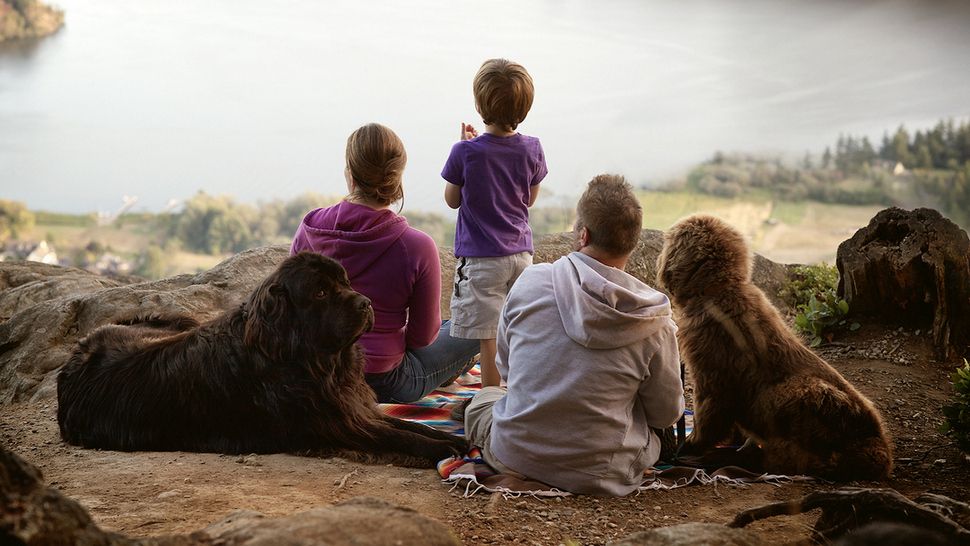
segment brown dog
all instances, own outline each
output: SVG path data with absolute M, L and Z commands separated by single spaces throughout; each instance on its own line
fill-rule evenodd
M 843 481 L 886 479 L 892 468 L 891 446 L 876 408 L 832 367 L 805 346 L 751 280 L 751 257 L 743 236 L 727 224 L 711 216 L 695 215 L 679 222 L 665 234 L 665 245 L 658 259 L 658 283 L 669 292 L 675 308 L 680 349 L 694 383 L 695 408 L 694 429 L 683 448 L 685 453 L 702 453 L 728 437 L 737 426 L 763 448 L 765 470 L 775 473 L 805 474 Z
M 72 445 L 119 450 L 174 450 L 231 453 L 260 453 L 350 450 L 379 455 L 403 455 L 416 458 L 429 466 L 450 455 L 466 453 L 466 440 L 425 426 L 385 416 L 377 408 L 375 394 L 365 382 L 363 372 L 364 356 L 355 341 L 374 323 L 371 301 L 351 289 L 346 273 L 337 261 L 310 253 L 302 253 L 285 260 L 241 305 L 202 325 L 189 318 L 145 321 L 139 324 L 103 326 L 82 341 L 58 377 L 58 419 L 62 437 Z

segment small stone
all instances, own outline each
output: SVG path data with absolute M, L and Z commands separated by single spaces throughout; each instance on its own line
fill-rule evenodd
M 658 511 L 659 511 L 663 508 L 660 507 L 662 506 L 657 505 L 653 506 L 653 510 Z
M 932 463 L 935 465 L 942 465 L 946 463 L 947 462 L 946 459 L 937 459 Z
M 157 497 L 159 499 L 166 499 L 178 496 L 182 493 L 181 492 L 177 490 L 171 490 L 159 494 Z
M 191 484 L 192 482 L 191 478 L 187 477 L 185 478 L 184 478 L 183 482 L 187 484 Z

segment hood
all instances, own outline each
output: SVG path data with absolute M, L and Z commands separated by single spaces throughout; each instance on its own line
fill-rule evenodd
M 589 349 L 612 349 L 622 347 L 639 341 L 670 325 L 672 320 L 671 309 L 667 296 L 622 271 L 603 264 L 593 258 L 578 252 L 574 252 L 556 261 L 552 267 L 552 278 L 553 290 L 565 331 L 572 340 Z
M 305 216 L 295 235 L 291 251 L 310 250 L 331 257 L 343 265 L 352 280 L 357 274 L 367 269 L 385 253 L 407 230 L 409 226 L 405 218 L 387 209 L 375 210 L 366 206 L 342 201 L 336 205 L 311 211 Z

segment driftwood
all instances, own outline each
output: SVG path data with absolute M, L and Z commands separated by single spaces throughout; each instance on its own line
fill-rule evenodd
M 840 274 L 838 294 L 850 304 L 850 314 L 874 316 L 891 323 L 901 323 L 914 327 L 931 328 L 938 359 L 944 360 L 966 355 L 970 344 L 970 241 L 966 232 L 934 210 L 922 208 L 908 211 L 893 207 L 879 212 L 867 225 L 838 247 L 836 263 Z
M 823 510 L 812 531 L 812 539 L 818 543 L 828 543 L 853 530 L 873 522 L 902 522 L 943 536 L 953 544 L 970 545 L 970 530 L 956 521 L 964 522 L 970 510 L 967 505 L 940 495 L 923 495 L 921 503 L 914 502 L 892 489 L 877 489 L 846 488 L 838 490 L 814 492 L 800 499 L 767 505 L 741 512 L 728 526 L 736 528 L 745 526 L 755 521 L 779 515 L 794 515 L 817 509 Z

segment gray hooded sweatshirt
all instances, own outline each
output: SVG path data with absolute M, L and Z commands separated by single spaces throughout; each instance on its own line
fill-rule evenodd
M 627 495 L 643 482 L 643 471 L 657 461 L 660 451 L 659 438 L 647 427 L 664 428 L 676 422 L 685 410 L 675 329 L 668 298 L 630 275 L 576 251 L 552 264 L 533 265 L 523 272 L 510 291 L 498 326 L 498 369 L 508 384 L 508 393 L 493 406 L 490 452 L 504 465 L 527 476 L 573 493 Z

